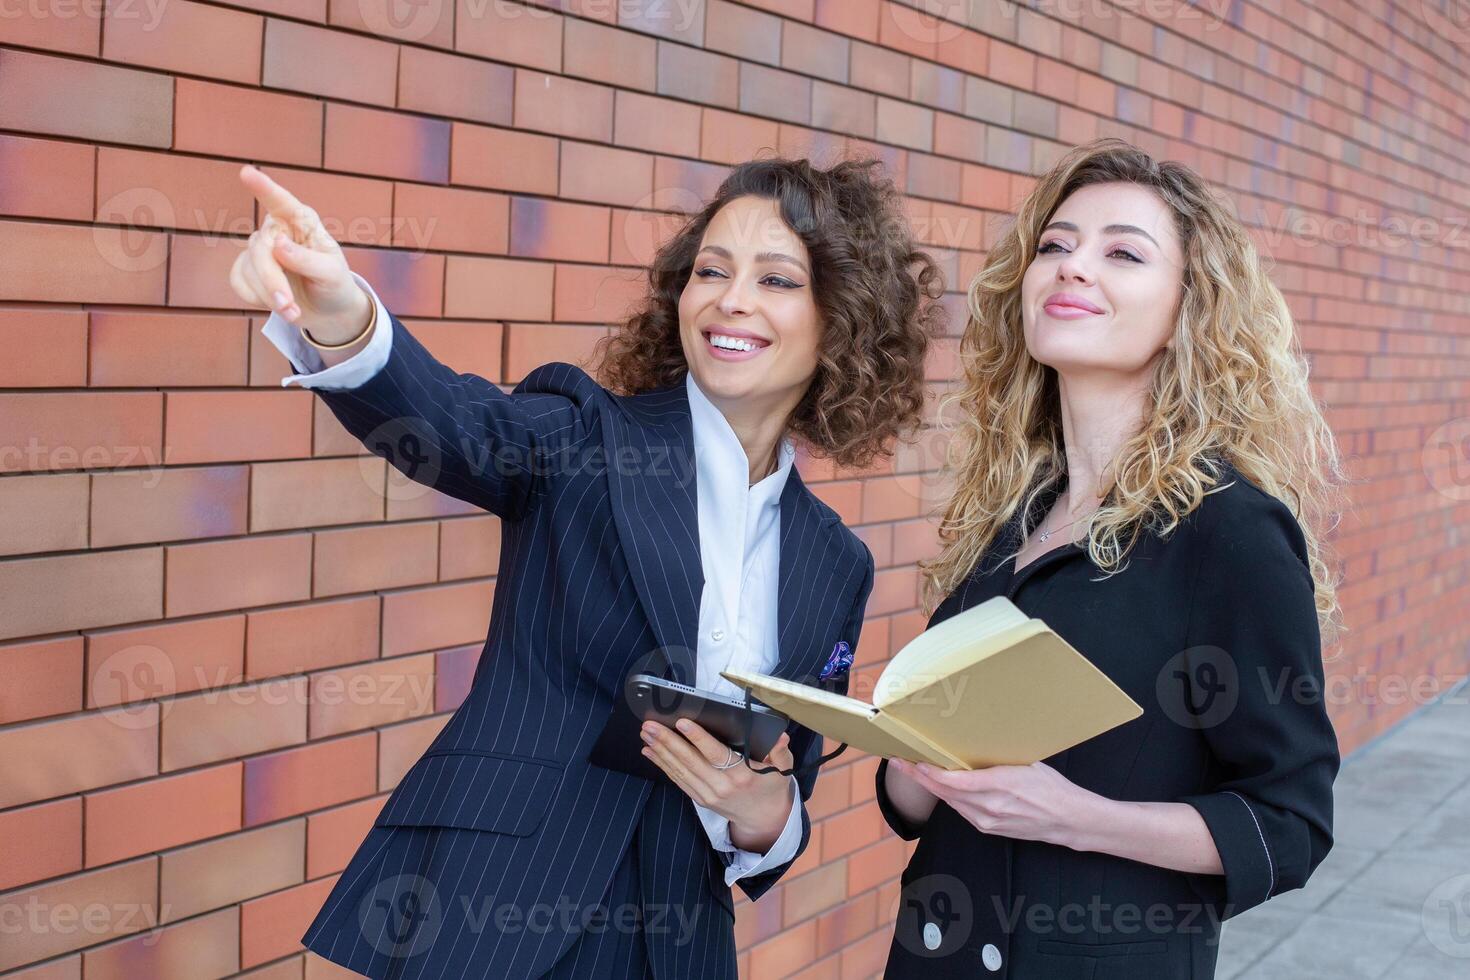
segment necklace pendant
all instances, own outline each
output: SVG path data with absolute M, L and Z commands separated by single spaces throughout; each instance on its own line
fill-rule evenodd
M 1041 533 L 1038 539 L 1040 543 L 1045 543 L 1053 532 L 1049 530 Z

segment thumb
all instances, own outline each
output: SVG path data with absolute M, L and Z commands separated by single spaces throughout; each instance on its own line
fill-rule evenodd
M 341 274 L 337 255 L 324 253 L 301 245 L 282 235 L 274 241 L 272 251 L 278 262 L 286 269 L 306 279 L 318 282 L 331 282 L 338 278 Z

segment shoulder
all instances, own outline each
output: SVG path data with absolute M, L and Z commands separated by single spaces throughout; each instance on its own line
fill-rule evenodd
M 515 394 L 535 394 L 558 395 L 579 403 L 607 397 L 608 392 L 583 369 L 573 364 L 562 362 L 549 362 L 538 366 L 528 373 L 514 389 Z
M 1225 463 L 1219 483 L 1209 491 L 1199 505 L 1200 516 L 1198 527 L 1202 559 L 1222 568 L 1239 570 L 1258 569 L 1264 562 L 1277 561 L 1299 565 L 1304 572 L 1309 569 L 1309 552 L 1302 527 L 1287 503 L 1258 486 L 1229 463 Z

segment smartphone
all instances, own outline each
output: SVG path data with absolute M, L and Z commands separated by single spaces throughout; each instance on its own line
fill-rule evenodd
M 681 684 L 648 674 L 633 674 L 625 684 L 627 702 L 640 720 L 655 720 L 671 728 L 679 718 L 692 720 L 729 747 L 744 752 L 751 761 L 758 763 L 765 759 L 789 723 L 788 717 L 754 700 L 750 702 L 750 745 L 745 746 L 746 705 L 744 700 Z

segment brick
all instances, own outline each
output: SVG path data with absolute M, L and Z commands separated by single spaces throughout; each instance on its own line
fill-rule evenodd
M 614 140 L 619 146 L 690 157 L 698 157 L 700 108 L 687 103 L 619 90 L 616 95 Z M 563 167 L 573 148 L 582 144 L 569 144 L 563 156 Z M 572 196 L 585 196 L 571 193 L 566 189 L 565 174 L 563 180 L 563 193 Z
M 692 102 L 734 109 L 739 105 L 739 62 L 733 58 L 675 44 L 659 41 L 658 45 L 657 68 L 657 92 L 662 95 L 673 96 Z
M 823 28 L 871 42 L 876 42 L 878 36 L 880 9 L 882 5 L 880 0 L 816 0 L 813 19 L 815 24 Z
M 485 639 L 494 587 L 490 582 L 467 582 L 467 583 L 411 589 L 383 595 L 382 656 L 387 657 L 433 649 Z
M 250 528 L 251 533 L 327 525 L 379 521 L 383 516 L 383 497 L 386 461 L 375 456 L 361 458 L 308 460 L 255 464 L 251 469 Z
M 473 0 L 457 0 L 455 7 L 455 49 L 465 53 L 555 73 L 562 72 L 563 16 L 552 11 L 505 3 L 480 3 Z
M 908 98 L 912 83 L 911 58 L 901 53 L 873 45 L 855 41 L 852 45 L 850 71 L 852 84 L 857 87 L 897 98 Z
M 762 977 L 786 975 L 793 964 L 804 964 L 811 961 L 815 954 L 816 942 L 816 921 L 807 921 L 751 948 L 750 970 L 752 976 Z
M 643 271 L 591 266 L 557 265 L 554 319 L 562 323 L 619 323 L 644 303 L 647 293 L 647 283 Z
M 812 125 L 823 129 L 870 138 L 874 138 L 876 123 L 876 99 L 874 95 L 841 85 L 833 85 L 822 82 L 814 82 L 812 94 Z
M 244 824 L 250 827 L 357 799 L 375 792 L 376 733 L 368 732 L 305 745 L 244 760 Z
M 505 254 L 509 246 L 509 198 L 502 194 L 463 189 L 397 182 L 394 186 L 393 221 L 394 245 L 419 251 L 429 250 Z
M 959 196 L 962 171 L 961 162 L 920 153 L 914 153 L 910 155 L 907 183 L 907 193 L 935 199 L 953 199 Z M 933 238 L 926 235 L 922 240 L 935 245 L 957 247 L 942 238 Z M 975 247 L 979 247 L 977 231 Z
M 656 35 L 660 37 L 696 47 L 704 46 L 705 3 L 690 4 L 682 0 L 645 0 L 636 4 L 618 4 L 618 23 L 620 27 Z
M 253 966 L 299 950 L 301 937 L 324 904 L 337 880 L 337 875 L 307 883 L 243 903 L 240 909 L 240 951 L 242 967 Z
M 355 599 L 297 605 L 279 609 L 256 611 L 246 614 L 246 674 L 252 679 L 309 671 L 375 659 L 379 649 L 380 599 L 374 595 Z
M 0 564 L 0 639 L 5 639 L 140 621 L 162 616 L 162 551 L 157 548 L 139 548 L 106 552 L 15 560 Z
M 527 261 L 448 256 L 445 274 L 445 315 L 453 317 L 468 317 L 480 319 L 549 319 L 551 314 L 553 267 L 550 263 Z
M 613 90 L 607 86 L 524 69 L 517 69 L 515 89 L 514 118 L 516 127 L 604 143 L 611 142 L 613 119 Z
M 293 391 L 227 392 L 172 392 L 168 394 L 168 421 L 165 439 L 166 453 L 165 462 L 170 465 L 300 457 L 310 454 L 310 406 L 313 395 L 304 390 Z
M 315 99 L 182 78 L 173 79 L 177 101 L 173 150 L 306 166 L 321 166 L 323 125 L 322 103 Z
M 537 366 L 554 361 L 572 363 L 588 369 L 592 364 L 596 345 L 609 332 L 606 328 L 549 324 L 519 324 L 511 323 L 509 329 L 507 373 L 518 381 Z
M 783 40 L 780 53 L 780 67 L 807 75 L 811 75 L 837 83 L 847 83 L 852 44 L 847 37 L 799 23 L 787 21 L 782 24 Z
M 319 597 L 431 583 L 438 578 L 438 541 L 437 526 L 431 522 L 346 529 L 319 533 L 316 537 L 313 560 L 313 592 Z
M 160 769 L 165 772 L 237 758 L 305 742 L 308 736 L 308 682 L 305 676 L 294 676 L 176 698 L 168 702 L 162 716 Z
M 730 168 L 723 166 L 667 157 L 658 157 L 655 162 L 652 207 L 662 210 L 667 209 L 690 214 L 702 208 L 705 202 L 715 197 L 721 184 L 729 174 Z M 623 249 L 618 246 L 616 235 L 627 229 L 617 221 L 619 212 L 614 211 L 614 243 L 611 259 L 616 264 L 627 264 L 622 257 Z M 664 215 L 649 215 L 656 220 L 663 219 Z
M 239 902 L 302 882 L 301 869 L 306 861 L 306 820 L 288 820 L 255 830 L 248 830 L 167 852 L 159 857 L 159 903 L 166 912 L 164 921 L 176 921 L 218 908 L 232 907 Z
M 240 827 L 241 763 L 233 763 L 89 794 L 86 798 L 85 849 L 87 865 L 93 867 L 222 834 Z
M 50 640 L 0 645 L 0 725 L 78 711 L 82 706 L 83 674 L 83 645 L 80 637 L 64 637 Z
M 432 654 L 420 654 L 313 674 L 310 679 L 309 731 L 312 740 L 385 725 L 430 714 L 434 711 L 434 658 Z
M 984 34 L 968 29 L 948 27 L 936 37 L 935 60 L 971 76 L 986 76 L 989 70 L 989 39 Z
M 783 883 L 783 917 L 786 924 L 791 925 L 802 922 L 841 905 L 846 898 L 847 870 L 845 860 L 827 860 L 824 854 L 822 866 Z M 830 820 L 823 828 L 823 848 L 833 826 Z
M 103 303 L 160 304 L 164 298 L 168 237 L 139 228 L 90 228 L 17 221 L 0 221 L 0 300 Z
M 139 16 L 139 10 L 115 3 L 109 4 L 102 39 L 102 57 L 107 61 L 162 69 L 171 73 L 206 76 L 248 85 L 260 85 L 262 17 L 242 11 L 180 0 L 157 9 L 151 16 Z
M 395 105 L 399 46 L 382 40 L 270 17 L 266 22 L 261 83 L 272 88 L 296 91 L 329 98 L 387 106 Z
M 560 142 L 552 137 L 455 123 L 453 127 L 451 169 L 452 183 L 528 193 L 556 194 Z
M 243 317 L 200 314 L 144 313 L 99 310 L 92 313 L 89 336 L 91 385 L 101 387 L 223 386 L 244 384 L 247 378 L 248 321 Z
M 935 119 L 934 153 L 971 161 L 983 161 L 988 136 L 985 124 L 967 118 L 940 112 Z M 951 198 L 963 197 L 962 179 L 943 196 Z
M 910 83 L 910 99 L 926 107 L 947 112 L 959 112 L 963 109 L 965 86 L 965 76 L 960 72 L 924 61 L 914 60 L 911 64 Z
M 0 891 L 82 870 L 82 800 L 76 796 L 52 802 L 0 812 L 0 840 L 5 840 L 6 860 L 0 867 Z
M 13 929 L 8 935 L 6 943 L 0 945 L 0 971 L 53 957 L 107 940 L 147 930 L 158 921 L 157 886 L 157 857 L 149 856 L 111 867 L 52 880 L 39 885 L 0 895 L 0 907 L 51 909 L 55 910 L 96 908 L 103 911 L 81 920 L 87 927 L 79 929 L 78 919 L 73 919 L 71 928 Z
M 45 181 L 9 180 L 0 185 L 0 215 L 86 221 L 91 219 L 95 180 L 95 149 L 91 146 L 77 143 L 12 135 L 0 135 L 0 174 L 42 173 L 48 177 Z M 10 21 L 9 26 L 13 30 L 16 22 Z
M 0 555 L 16 555 L 39 552 L 73 550 L 87 547 L 89 478 L 84 474 L 13 476 L 0 481 L 0 512 L 10 516 L 0 527 Z
M 614 208 L 612 212 L 612 227 L 610 257 L 613 263 L 619 265 L 645 266 L 652 261 L 656 249 L 674 236 L 686 220 L 685 215 L 645 211 L 632 211 Z M 675 208 L 686 213 L 703 202 L 701 196 L 685 190 L 677 183 L 666 184 L 660 177 L 656 166 L 656 181 L 659 187 L 655 203 Z
M 459 373 L 470 373 L 494 381 L 502 377 L 501 358 L 503 342 L 503 327 L 501 323 L 464 320 L 415 321 L 404 323 L 413 334 L 435 358 L 452 367 Z
M 167 546 L 167 616 L 174 617 L 305 599 L 310 594 L 310 534 L 289 534 L 193 544 Z
M 881 141 L 893 143 L 913 149 L 931 151 L 933 143 L 934 112 L 911 104 L 881 97 L 877 100 L 876 123 L 876 138 Z
M 81 5 L 66 12 L 71 16 L 59 16 L 45 8 L 15 8 L 29 12 L 29 16 L 8 16 L 6 28 L 6 43 L 12 45 L 43 49 L 95 58 L 100 50 L 101 21 L 104 11 L 102 4 Z M 60 980 L 61 972 L 54 976 L 26 976 L 24 980 Z
M 384 795 L 311 814 L 305 819 L 306 831 L 304 837 L 306 878 L 311 879 L 342 871 L 373 825 L 387 799 Z M 288 866 L 298 872 L 302 864 L 300 856 L 293 854 L 294 862 Z M 298 826 L 300 822 L 294 821 L 285 826 Z
M 239 683 L 243 676 L 245 616 L 227 615 L 169 623 L 97 631 L 86 633 L 86 708 L 117 705 Z
M 345 251 L 350 267 L 369 281 L 384 304 L 396 316 L 418 316 L 439 317 L 443 312 L 443 287 L 445 272 L 445 255 L 394 249 L 350 249 Z
M 508 125 L 512 121 L 514 70 L 507 66 L 413 46 L 399 48 L 399 70 L 397 104 L 399 108 L 428 114 L 454 117 L 495 125 Z M 434 4 L 421 5 L 432 9 Z
M 158 929 L 150 929 L 148 933 L 87 950 L 83 954 L 84 969 L 89 980 L 127 980 L 134 977 L 145 976 L 166 980 L 234 975 L 238 969 L 239 917 L 234 909 L 221 911 Z
M 158 704 L 150 704 L 134 710 L 108 710 L 75 717 L 27 724 L 0 730 L 0 808 L 7 808 L 155 775 L 158 771 L 157 742 Z
M 322 160 L 328 169 L 433 183 L 447 183 L 449 175 L 449 149 L 451 124 L 444 120 L 328 102 L 326 109 Z
M 569 142 L 562 147 L 560 181 L 561 195 L 571 199 L 636 207 L 647 206 L 653 187 L 654 158 L 647 153 Z M 597 233 L 606 230 L 608 215 L 605 209 L 583 212 L 589 217 L 581 219 L 587 228 L 589 261 L 606 261 L 606 250 L 599 252 L 592 246 L 607 239 Z M 533 214 L 537 207 L 554 208 L 558 202 L 535 202 L 517 198 L 518 209 Z M 688 143 L 697 142 L 697 129 L 685 133 L 683 139 Z M 691 109 L 693 116 L 697 117 L 698 109 Z
M 395 0 L 332 0 L 330 22 L 334 26 L 402 41 L 414 42 L 436 48 L 449 49 L 453 44 L 455 4 L 447 2 L 414 4 L 409 8 L 394 5 Z M 320 21 L 324 18 L 299 12 L 277 9 L 279 13 Z M 421 50 L 410 45 L 401 45 L 400 49 L 405 58 L 410 51 Z M 326 0 L 314 0 L 325 7 Z
M 780 66 L 782 43 L 782 22 L 778 17 L 722 0 L 709 0 L 706 11 L 704 47 L 708 50 L 724 52 L 744 61 L 752 61 L 774 66 Z
M 901 51 L 914 57 L 934 61 L 937 56 L 937 40 L 941 35 L 955 29 L 946 21 L 937 17 L 936 13 L 946 12 L 943 6 L 937 10 L 931 6 L 920 10 L 894 2 L 884 2 L 880 8 L 878 42 L 882 46 Z M 960 13 L 951 7 L 948 12 L 955 14 Z
M 701 127 L 701 157 L 706 160 L 733 165 L 764 154 L 769 155 L 777 148 L 778 134 L 776 123 L 712 109 L 704 109 Z
M 443 581 L 493 575 L 498 571 L 501 540 L 500 518 L 489 515 L 440 521 L 439 558 L 438 578 Z
M 102 142 L 161 147 L 170 146 L 175 79 L 163 74 L 6 48 L 0 50 L 0 128 L 35 134 L 52 134 Z
M 225 467 L 154 468 L 112 473 L 100 473 L 93 476 L 91 499 L 91 547 L 106 547 L 241 534 L 246 532 L 245 511 L 249 487 L 249 475 L 247 467 Z
M 742 66 L 740 78 L 740 108 L 742 112 L 803 124 L 811 122 L 812 80 L 803 76 L 773 68 L 746 63 Z
M 396 786 L 406 772 L 425 752 L 448 720 L 448 715 L 435 715 L 386 727 L 380 731 L 378 778 L 379 791 L 383 791 Z M 439 699 L 437 675 L 435 681 L 435 701 Z
M 574 262 L 606 262 L 611 216 L 605 207 L 528 197 L 515 197 L 510 203 L 510 254 L 528 259 L 565 259 Z M 642 157 L 648 165 L 644 181 L 644 198 L 653 178 L 653 159 Z
M 564 21 L 564 73 L 625 88 L 655 91 L 657 84 L 657 41 L 653 38 L 614 28 L 588 20 L 572 18 Z
M 1023 49 L 999 40 L 992 39 L 989 48 L 989 77 L 1000 83 L 1022 90 L 1028 91 L 1034 88 L 1037 62 L 1036 56 Z

